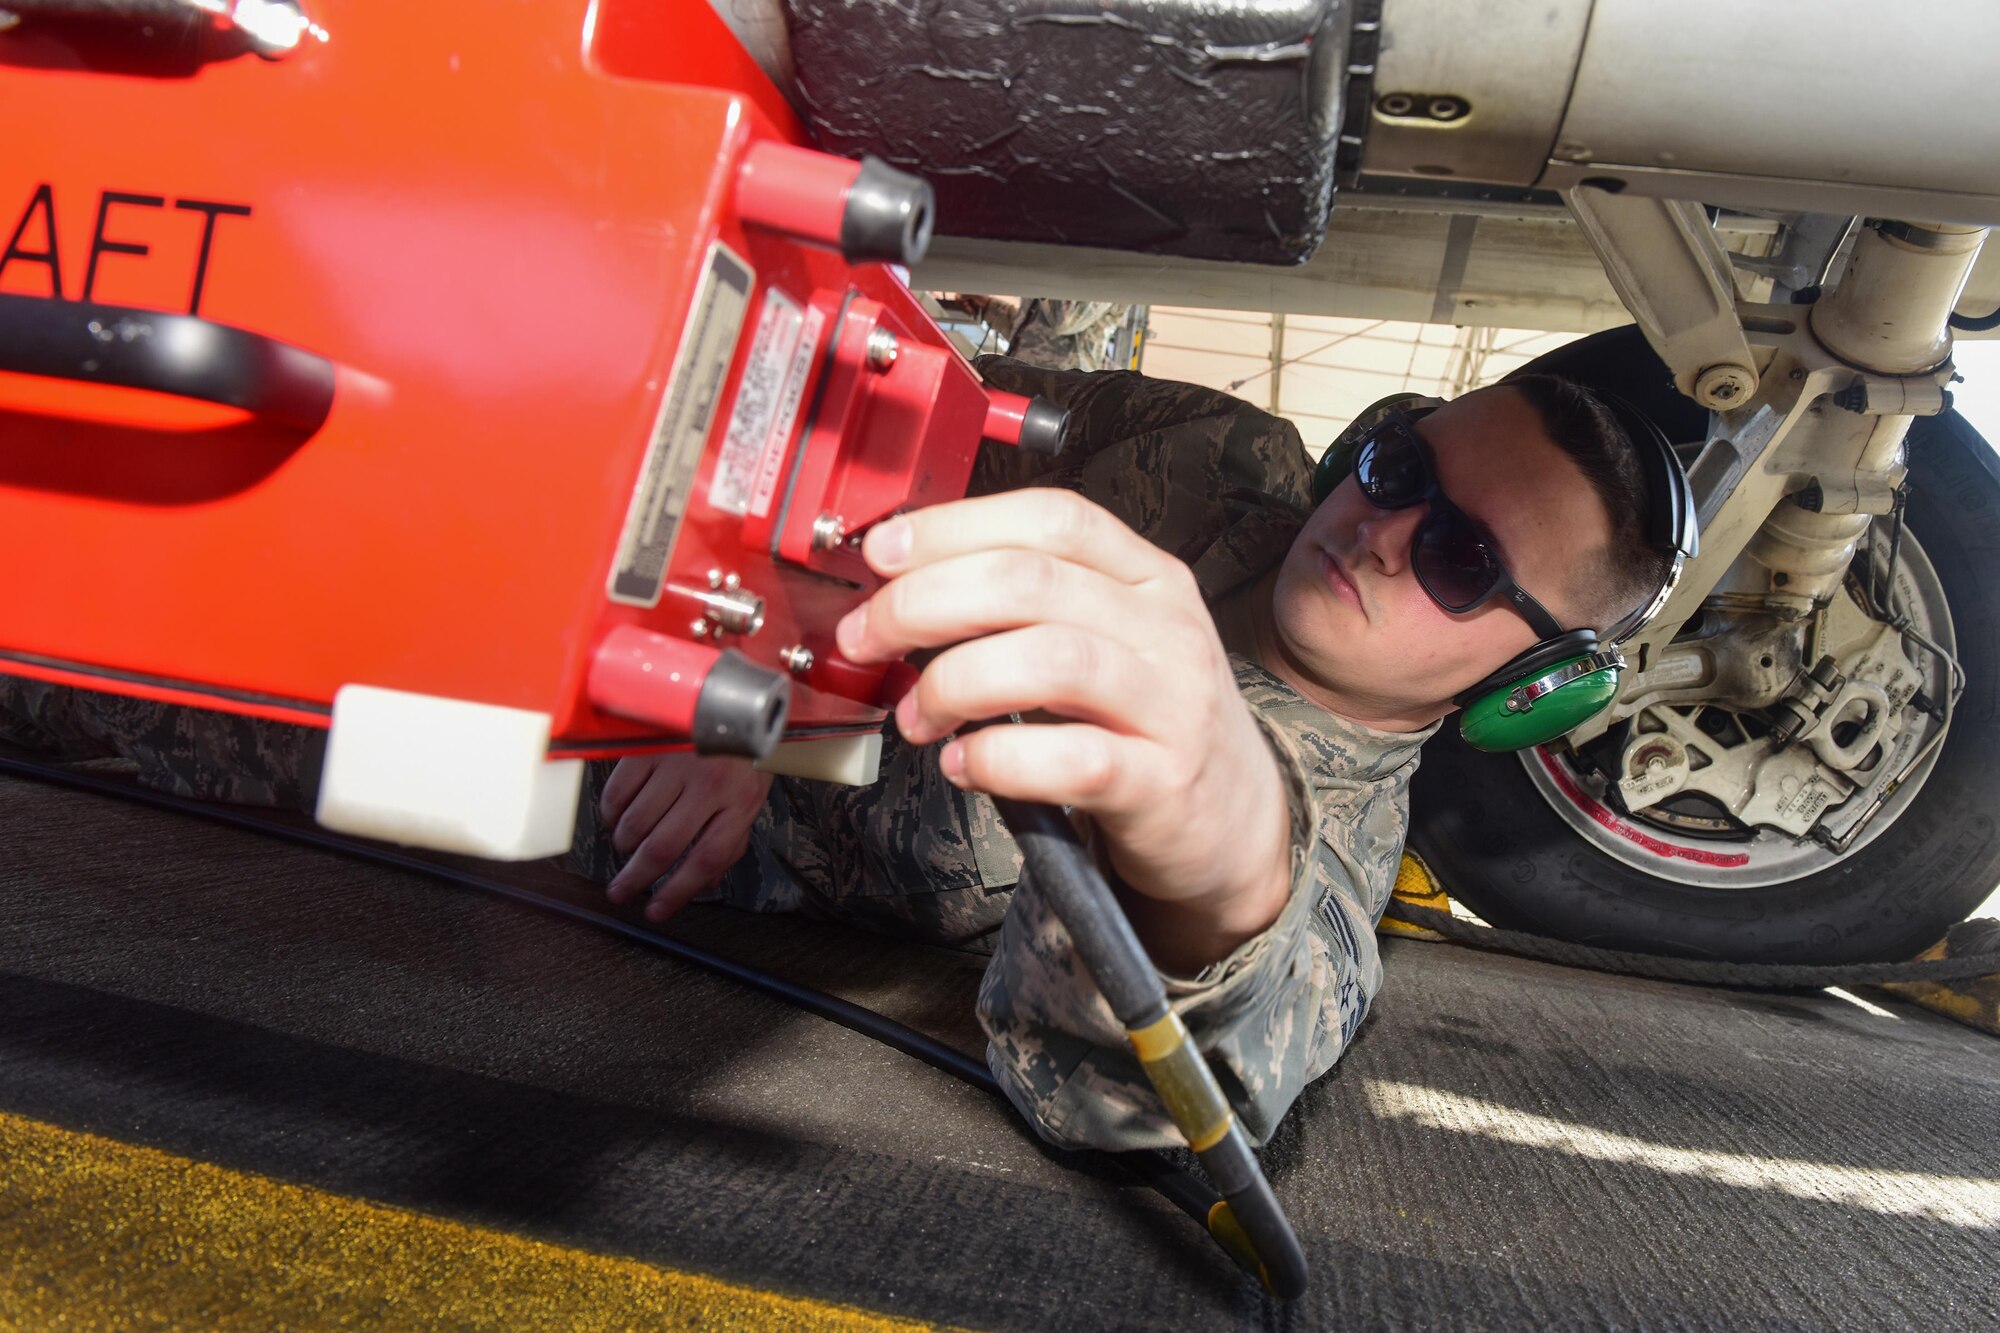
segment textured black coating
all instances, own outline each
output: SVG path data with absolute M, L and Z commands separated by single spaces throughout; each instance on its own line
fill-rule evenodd
M 790 704 L 790 679 L 752 662 L 734 649 L 723 652 L 705 678 L 695 708 L 692 737 L 697 753 L 741 755 L 759 759 L 768 755 L 781 739 Z
M 920 261 L 927 251 L 935 222 L 936 208 L 934 190 L 923 178 L 895 169 L 874 156 L 864 157 L 861 170 L 849 189 L 843 211 L 840 246 L 843 257 L 850 262 L 884 261 L 908 265 Z
M 1333 160 L 1348 35 L 1348 0 L 1280 0 L 1255 6 L 1188 0 L 1057 0 L 1029 5 L 1015 0 L 918 0 L 785 0 L 801 103 L 823 147 L 847 157 L 870 153 L 927 178 L 937 190 L 939 231 L 951 235 L 1083 245 L 1275 264 L 1304 262 L 1324 236 L 1333 190 Z
M 231 406 L 304 431 L 318 428 L 330 409 L 334 391 L 334 367 L 325 358 L 256 333 L 190 316 L 101 304 L 0 294 L 0 370 L 154 391 Z
M 1031 399 L 1023 417 L 1018 447 L 1028 452 L 1052 456 L 1059 455 L 1067 443 L 1069 420 L 1067 411 L 1046 399 L 1037 396 Z
M 1078 955 L 1122 1026 L 1129 1030 L 1146 1026 L 1164 1017 L 1168 1008 L 1164 986 L 1147 953 L 1064 814 L 1054 806 L 994 797 L 994 803 L 1015 839 L 1041 891 L 1076 943 Z

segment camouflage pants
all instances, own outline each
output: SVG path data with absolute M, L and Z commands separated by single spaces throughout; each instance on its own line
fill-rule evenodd
M 1011 840 L 984 798 L 970 798 L 942 781 L 931 749 L 913 750 L 890 736 L 885 747 L 882 785 L 861 790 L 779 778 L 753 828 L 750 849 L 708 898 L 748 910 L 805 912 L 935 943 L 990 951 L 990 938 L 1004 916 L 1020 861 Z M 136 766 L 138 779 L 148 787 L 195 799 L 313 811 L 325 748 L 325 731 L 0 675 L 0 741 L 69 760 L 121 759 Z M 566 867 L 603 884 L 623 865 L 596 813 L 612 762 L 589 763 Z M 900 804 L 887 804 L 888 791 L 899 793 Z

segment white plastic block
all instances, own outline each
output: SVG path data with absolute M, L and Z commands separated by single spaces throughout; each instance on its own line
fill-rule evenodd
M 776 774 L 857 786 L 872 785 L 878 778 L 883 739 L 878 731 L 860 736 L 846 736 L 782 742 L 765 758 L 754 765 L 757 770 Z
M 524 860 L 560 854 L 571 846 L 584 762 L 546 758 L 552 720 L 548 714 L 351 684 L 337 691 L 316 813 L 320 824 L 341 832 L 404 844 L 501 860 Z

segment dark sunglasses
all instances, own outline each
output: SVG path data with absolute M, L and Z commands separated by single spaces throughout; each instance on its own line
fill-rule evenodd
M 1415 430 L 1412 417 L 1394 410 L 1363 437 L 1356 451 L 1353 474 L 1365 499 L 1380 509 L 1396 510 L 1428 502 L 1431 510 L 1419 525 L 1412 540 L 1411 563 L 1421 586 L 1436 604 L 1455 615 L 1473 611 L 1496 595 L 1503 595 L 1542 639 L 1556 638 L 1564 632 L 1552 616 L 1513 580 L 1479 526 L 1443 494 L 1428 448 Z

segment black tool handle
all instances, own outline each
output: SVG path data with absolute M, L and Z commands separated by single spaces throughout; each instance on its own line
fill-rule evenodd
M 198 317 L 110 305 L 0 294 L 0 370 L 76 381 L 149 390 L 238 408 L 278 423 L 312 431 L 326 419 L 334 396 L 334 365 L 326 358 L 265 336 Z
M 1214 1076 L 1167 1001 L 1163 983 L 1121 908 L 1065 815 L 1054 806 L 995 797 L 994 802 L 1014 836 L 1039 888 L 1072 937 L 1079 957 L 1122 1024 L 1152 1084 L 1223 1198 L 1207 1221 L 1213 1235 L 1258 1272 L 1268 1289 L 1283 1300 L 1295 1300 L 1307 1286 L 1308 1266 L 1298 1239 L 1264 1175 Z

